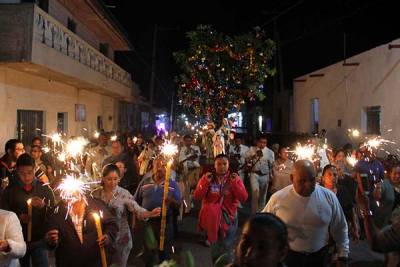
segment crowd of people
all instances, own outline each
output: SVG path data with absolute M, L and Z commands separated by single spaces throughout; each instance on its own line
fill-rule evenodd
M 379 160 L 373 151 L 362 144 L 353 150 L 349 144 L 337 150 L 321 145 L 322 138 L 314 137 L 315 158 L 305 159 L 293 157 L 288 148 L 274 144 L 270 150 L 266 135 L 260 135 L 250 147 L 246 146 L 242 136 L 231 131 L 228 121 L 224 121 L 222 127 L 215 132 L 213 123 L 209 123 L 204 131 L 197 135 L 161 134 L 146 140 L 141 134 L 112 137 L 103 131 L 86 146 L 84 156 L 73 164 L 56 157 L 53 149 L 44 149 L 58 145 L 50 140 L 44 145 L 42 137 L 35 137 L 27 147 L 17 139 L 6 141 L 4 154 L 0 160 L 0 266 L 49 266 L 49 254 L 55 256 L 56 266 L 102 266 L 100 248 L 106 249 L 108 265 L 127 266 L 134 242 L 142 244 L 140 253 L 146 266 L 153 266 L 171 258 L 180 222 L 200 203 L 198 218 L 198 231 L 203 233 L 206 247 L 219 248 L 219 253 L 209 253 L 213 263 L 217 263 L 221 257 L 227 258 L 231 266 L 332 266 L 348 266 L 351 241 L 367 238 L 372 248 L 385 253 L 386 266 L 396 266 L 400 261 L 400 225 L 398 220 L 400 212 L 400 163 L 394 155 Z M 78 175 L 86 179 L 87 192 L 75 192 L 69 197 L 62 196 L 58 188 L 67 175 Z M 251 216 L 244 225 L 238 241 L 239 212 L 250 201 Z M 165 143 L 177 145 L 178 150 L 171 163 L 162 153 Z M 100 213 L 103 234 L 99 239 L 93 213 Z M 163 204 L 166 205 L 165 218 L 161 217 Z M 161 250 L 159 244 L 161 235 L 165 245 Z M 346 159 L 352 155 L 357 161 L 353 163 Z M 167 225 L 162 229 L 164 218 Z

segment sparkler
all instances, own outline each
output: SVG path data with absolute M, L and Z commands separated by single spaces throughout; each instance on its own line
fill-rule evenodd
M 117 135 L 112 135 L 114 136 L 111 136 L 110 140 L 112 141 L 116 141 L 117 139 Z
M 137 136 L 133 137 L 133 143 L 136 144 L 137 142 L 137 137 L 135 137 Z
M 172 158 L 177 152 L 178 154 L 178 147 L 175 145 L 169 142 L 168 142 L 162 147 L 161 152 L 165 158 L 169 160 L 169 162 L 167 163 L 165 179 L 164 184 L 164 189 L 162 207 L 161 229 L 160 230 L 160 242 L 159 247 L 160 251 L 164 251 L 165 233 L 166 226 L 167 206 L 167 200 L 169 189 L 169 179 L 171 172 Z
M 390 144 L 394 144 L 396 143 L 389 140 L 383 139 L 384 138 L 377 136 L 379 137 L 374 137 L 366 140 L 362 146 L 360 147 L 365 147 L 368 151 L 373 152 L 379 149 L 385 151 L 381 146 L 384 145 Z
M 97 131 L 95 131 L 93 135 L 95 139 L 98 139 L 100 135 L 101 134 Z
M 82 137 L 76 137 L 78 138 L 68 140 L 66 147 L 66 151 L 68 155 L 69 156 L 75 158 L 78 156 L 83 154 L 85 147 L 89 142 L 86 138 Z
M 314 161 L 316 156 L 315 153 L 316 149 L 314 145 L 309 144 L 305 145 L 298 144 L 293 152 L 296 156 L 298 161 L 299 160 L 303 160 L 308 159 L 306 160 Z
M 360 136 L 360 131 L 357 129 L 348 129 L 349 134 L 353 137 L 357 137 L 356 138 Z
M 348 163 L 349 164 L 353 167 L 355 166 L 358 161 L 356 157 L 353 155 L 349 156 L 348 157 L 347 155 L 346 160 Z

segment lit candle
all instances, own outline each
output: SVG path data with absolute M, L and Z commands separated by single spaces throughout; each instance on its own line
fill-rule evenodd
M 27 237 L 27 241 L 30 242 L 32 238 L 32 208 L 31 199 L 29 199 L 27 200 L 28 214 L 28 222 Z
M 95 221 L 98 238 L 99 240 L 102 239 L 103 235 L 102 231 L 101 222 L 99 214 L 95 213 L 93 213 L 93 216 Z M 104 247 L 100 247 L 100 251 L 101 257 L 102 267 L 107 267 L 107 264 L 105 251 Z
M 167 210 L 167 200 L 169 189 L 169 177 L 170 177 L 172 161 L 168 161 L 166 168 L 166 172 L 164 184 L 164 190 L 162 206 L 162 216 L 161 220 L 160 239 L 160 251 L 164 251 L 165 235 L 166 224 Z

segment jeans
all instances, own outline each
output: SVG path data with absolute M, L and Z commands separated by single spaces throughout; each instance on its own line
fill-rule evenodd
M 238 223 L 237 214 L 234 219 L 234 221 L 232 225 L 230 225 L 224 237 L 220 235 L 217 242 L 211 246 L 211 252 L 212 262 L 214 263 L 216 262 L 218 258 L 225 254 L 226 254 L 232 263 L 233 259 L 233 250 L 236 239 L 236 235 L 238 227 Z
M 20 262 L 21 267 L 47 267 L 49 266 L 48 259 L 48 253 L 47 249 L 46 249 L 43 241 L 39 241 L 35 242 L 32 242 L 35 244 L 32 246 L 27 248 L 25 256 L 19 260 Z

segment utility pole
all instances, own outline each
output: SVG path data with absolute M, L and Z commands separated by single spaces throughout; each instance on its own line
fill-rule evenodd
M 158 29 L 157 24 L 154 25 L 153 38 L 152 57 L 151 71 L 150 84 L 150 93 L 149 98 L 152 111 L 153 114 L 154 95 L 154 91 L 156 74 L 156 59 L 157 41 L 157 37 Z

